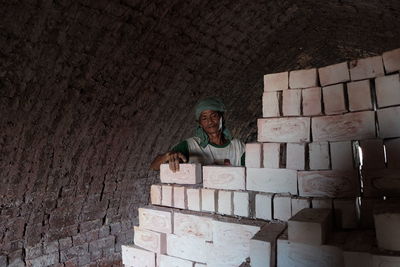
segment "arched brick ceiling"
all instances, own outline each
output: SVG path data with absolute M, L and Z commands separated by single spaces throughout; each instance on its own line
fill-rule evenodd
M 192 109 L 198 98 L 216 94 L 224 99 L 229 109 L 227 116 L 229 126 L 235 135 L 246 141 L 254 141 L 256 137 L 256 118 L 261 116 L 262 74 L 313 66 L 322 66 L 347 60 L 377 54 L 400 46 L 400 1 L 379 1 L 315 1 L 309 0 L 265 1 L 170 1 L 100 0 L 8 1 L 2 0 L 0 11 L 0 138 L 0 204 L 2 208 L 0 228 L 0 252 L 8 256 L 14 248 L 8 246 L 10 240 L 20 240 L 23 247 L 78 234 L 82 222 L 100 219 L 103 226 L 123 223 L 130 225 L 135 224 L 137 207 L 147 202 L 149 185 L 157 179 L 157 174 L 148 170 L 149 163 L 157 153 L 166 151 L 171 145 L 192 134 L 195 124 Z M 13 229 L 22 225 L 24 230 L 11 235 Z M 57 221 L 64 216 L 70 218 L 67 223 Z M 61 224 L 70 230 L 60 234 Z

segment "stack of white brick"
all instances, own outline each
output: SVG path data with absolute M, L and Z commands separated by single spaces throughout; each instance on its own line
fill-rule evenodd
M 204 166 L 202 170 L 203 176 L 201 177 L 201 166 L 194 164 L 181 164 L 179 172 L 174 173 L 169 170 L 168 165 L 162 165 L 160 176 L 162 184 L 152 184 L 150 197 L 152 205 L 158 205 L 139 209 L 139 226 L 135 228 L 134 245 L 123 246 L 123 263 L 127 266 L 238 266 L 249 257 L 254 257 L 253 262 L 274 262 L 276 238 L 285 229 L 285 224 L 277 223 L 268 224 L 270 229 L 275 229 L 275 242 L 273 236 L 266 240 L 258 238 L 261 234 L 251 240 L 266 222 L 262 221 L 252 221 L 230 217 L 222 218 L 212 214 L 213 213 L 251 217 L 254 209 L 251 204 L 254 195 L 246 191 L 245 168 L 239 167 Z M 259 253 L 250 255 L 250 246 L 260 249 L 269 246 L 270 253 L 268 257 L 261 257 Z M 156 207 L 158 206 L 166 206 L 174 208 Z M 202 187 L 198 182 L 203 181 Z
M 138 266 L 192 266 L 202 264 L 209 266 L 236 266 L 249 256 L 255 266 L 273 266 L 275 240 L 282 230 L 278 224 L 266 225 L 260 233 L 251 239 L 261 226 L 252 226 L 242 223 L 223 222 L 215 219 L 215 213 L 223 215 L 247 217 L 259 222 L 276 219 L 286 221 L 299 212 L 319 213 L 321 207 L 329 212 L 319 218 L 327 219 L 325 215 L 332 211 L 336 227 L 347 229 L 361 227 L 373 227 L 373 206 L 383 197 L 400 197 L 400 124 L 397 118 L 400 113 L 400 48 L 378 56 L 332 65 L 326 67 L 264 75 L 263 118 L 258 119 L 258 143 L 246 144 L 246 167 L 206 166 L 202 167 L 194 164 L 181 164 L 181 172 L 171 173 L 166 165 L 161 166 L 161 184 L 151 185 L 151 204 L 170 207 L 166 209 L 148 208 L 140 211 L 142 217 L 139 227 L 135 229 L 135 246 L 123 248 L 132 255 L 125 259 L 124 264 Z M 396 257 L 389 258 L 369 249 L 360 249 L 361 243 L 352 247 L 345 242 L 324 244 L 323 232 L 325 221 L 309 222 L 293 226 L 296 216 L 289 221 L 289 239 L 283 235 L 278 240 L 278 266 L 293 266 L 294 262 L 300 266 L 353 266 L 352 262 L 365 262 L 377 264 L 400 260 Z M 132 263 L 135 259 L 144 257 L 145 264 Z M 158 227 L 144 226 L 147 218 Z M 260 257 L 260 251 L 271 251 L 270 256 Z M 151 245 L 140 243 L 140 239 L 152 240 Z M 296 234 L 303 232 L 310 234 L 305 238 Z M 146 215 L 156 211 L 158 216 Z M 361 225 L 359 219 L 359 209 L 361 213 Z M 307 238 L 314 238 L 311 244 Z
M 260 230 L 262 223 L 251 221 L 233 219 L 227 220 L 221 220 L 214 216 L 206 216 L 201 213 L 182 211 L 177 209 L 173 209 L 150 206 L 149 207 L 139 208 L 139 226 L 135 228 L 134 245 L 129 245 L 123 246 L 123 264 L 126 266 L 133 266 L 137 267 L 144 266 L 201 266 L 201 264 L 207 264 L 207 266 L 239 266 L 250 254 L 250 239 Z

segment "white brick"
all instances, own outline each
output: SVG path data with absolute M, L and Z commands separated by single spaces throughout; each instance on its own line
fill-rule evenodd
M 201 263 L 196 263 L 195 262 L 194 267 L 205 267 L 208 265 Z
M 246 146 L 245 166 L 247 167 L 260 168 L 262 167 L 263 160 L 262 155 L 263 157 L 263 153 L 262 149 L 263 145 L 262 143 L 247 143 Z
M 326 170 L 330 168 L 329 146 L 328 142 L 314 142 L 309 144 L 309 164 L 310 170 Z
M 377 100 L 377 104 L 379 108 L 391 106 L 396 105 L 400 105 L 400 81 L 399 74 L 395 74 L 393 75 L 385 76 L 376 78 L 375 81 L 376 94 Z
M 299 212 L 300 210 L 311 207 L 311 200 L 310 198 L 300 197 L 292 197 L 291 200 L 291 204 L 292 216 L 293 216 Z
M 260 230 L 260 226 L 256 225 L 251 225 L 235 223 L 231 222 L 219 221 L 213 220 L 213 240 L 214 244 L 221 245 L 233 243 L 238 245 L 244 247 L 248 248 L 249 242 L 252 237 Z
M 400 197 L 400 169 L 383 169 L 379 170 L 362 170 L 363 179 L 364 191 L 364 196 L 368 197 L 387 196 Z
M 161 205 L 162 193 L 161 189 L 161 185 L 159 185 L 153 184 L 152 186 L 151 184 L 150 195 L 150 200 L 151 204 L 156 205 Z
M 271 267 L 276 266 L 276 241 L 278 236 L 283 232 L 286 227 L 285 224 L 277 223 L 267 223 L 250 241 L 250 261 L 252 267 Z
M 386 203 L 388 201 L 385 201 L 374 207 L 374 219 L 376 232 L 376 236 L 378 247 L 384 249 L 394 251 L 400 251 L 400 227 L 399 229 L 400 221 L 400 210 L 399 206 L 400 202 L 398 201 Z
M 227 191 L 219 190 L 218 193 L 218 213 L 226 215 L 233 215 L 233 195 L 232 191 Z
M 400 48 L 398 49 L 393 50 L 383 53 L 382 57 L 383 57 L 384 66 L 387 74 L 388 73 L 394 72 L 400 70 Z
M 171 214 L 170 212 L 156 209 L 143 208 L 139 208 L 138 210 L 139 216 L 139 226 L 145 229 L 151 230 L 164 233 L 172 233 L 172 223 Z
M 323 197 L 354 197 L 359 195 L 359 182 L 358 173 L 355 171 L 301 171 L 298 173 L 299 193 L 300 196 Z
M 372 255 L 372 267 L 396 267 L 400 266 L 400 258 L 399 256 L 395 256 L 377 255 Z
M 282 118 L 262 119 L 258 119 L 258 141 L 261 142 L 308 142 L 310 139 L 310 118 L 306 117 L 300 117 L 296 118 Z
M 378 109 L 377 113 L 380 132 L 380 137 L 383 138 L 400 137 L 400 125 L 399 121 L 400 113 L 400 107 L 390 107 L 392 108 Z
M 322 107 L 321 102 L 322 104 L 322 99 L 321 88 L 319 87 L 315 87 L 313 88 L 303 89 L 302 92 L 302 103 L 303 115 L 306 116 L 310 116 L 321 115 L 322 113 Z
M 329 115 L 336 114 L 341 114 L 347 112 L 346 106 L 345 104 L 344 89 L 343 84 L 335 84 L 337 85 L 333 85 L 327 86 L 322 88 L 323 96 L 324 108 L 325 114 Z
M 318 69 L 319 75 L 319 79 L 322 86 L 339 83 L 349 81 L 350 79 L 349 71 L 348 67 L 347 62 L 343 62 L 341 63 L 340 63 L 324 67 Z
M 161 183 L 165 183 L 188 184 L 194 184 L 201 183 L 201 165 L 199 164 L 179 164 L 179 166 L 180 170 L 174 173 L 169 168 L 169 164 L 161 164 L 160 169 L 160 177 Z
M 391 168 L 396 169 L 400 168 L 400 138 L 396 138 L 398 139 L 385 140 L 386 155 L 387 157 L 388 168 Z
M 217 166 L 203 166 L 203 186 L 206 188 L 222 189 L 231 190 L 245 190 L 245 167 Z
M 357 228 L 358 223 L 357 212 L 357 206 L 356 199 L 335 199 L 333 202 L 334 209 L 335 213 L 336 225 L 337 226 L 344 229 L 352 229 Z
M 233 199 L 234 215 L 246 217 L 249 217 L 250 208 L 249 205 L 250 205 L 249 198 L 249 193 L 247 192 L 234 192 Z
M 385 160 L 384 151 L 383 140 L 379 139 L 371 139 L 369 140 L 363 140 L 359 142 L 362 152 L 363 164 L 362 168 L 365 169 L 380 169 L 385 168 Z
M 193 267 L 194 262 L 186 260 L 175 257 L 164 255 L 159 255 L 160 259 L 160 263 L 159 267 Z
M 162 254 L 166 252 L 166 234 L 152 231 L 135 226 L 134 227 L 134 244 L 140 247 L 150 251 L 158 253 L 162 253 Z
M 325 198 L 315 197 L 317 198 L 312 198 L 312 208 L 325 208 L 332 209 L 333 207 L 333 199 L 329 198 Z
M 299 143 L 287 143 L 286 148 L 286 167 L 287 169 L 298 170 L 304 170 L 305 168 L 305 144 L 303 143 L 297 144 Z
M 188 209 L 191 210 L 196 211 L 200 211 L 201 209 L 201 204 L 200 189 L 194 188 L 187 188 L 186 193 L 187 193 L 187 197 Z
M 364 139 L 375 138 L 376 135 L 375 130 L 375 116 L 373 111 L 363 111 L 365 112 L 349 113 L 342 115 L 315 117 L 312 118 L 312 128 L 313 140 L 317 142 L 320 141 L 336 141 L 359 140 Z
M 167 254 L 171 256 L 178 257 L 183 259 L 205 263 L 207 254 L 206 246 L 206 242 L 204 239 L 188 236 L 179 236 L 171 234 L 167 234 Z
M 259 226 L 225 222 L 219 221 L 213 221 L 213 243 L 217 253 L 218 257 L 222 257 L 222 262 L 226 264 L 234 264 L 238 267 L 250 254 L 250 239 L 260 230 Z M 215 254 L 210 253 L 211 258 L 215 258 Z M 225 256 L 230 256 L 227 260 Z
M 155 267 L 156 265 L 156 254 L 153 252 L 142 249 L 135 246 L 129 245 L 122 245 L 122 262 L 125 266 L 146 267 Z
M 263 117 L 278 117 L 281 115 L 280 112 L 280 105 L 281 93 L 279 92 L 267 92 L 263 94 L 262 101 L 263 113 Z
M 268 194 L 260 193 L 255 195 L 255 217 L 259 219 L 270 220 L 272 220 L 272 202 L 273 194 Z
M 350 74 L 351 80 L 360 80 L 364 79 L 377 77 L 385 75 L 384 74 L 382 58 L 381 56 L 375 56 L 373 57 L 372 57 L 356 60 L 351 61 L 349 65 L 350 69 Z
M 191 236 L 203 239 L 207 241 L 212 241 L 212 219 L 207 217 L 179 213 L 175 211 L 174 216 L 174 234 L 178 236 Z
M 240 266 L 246 259 L 249 255 L 250 251 L 249 253 L 247 249 L 244 253 L 243 248 L 235 244 L 220 245 L 216 245 L 212 243 L 206 243 L 208 251 L 206 267 L 233 267 Z
M 173 189 L 173 203 L 175 208 L 183 209 L 187 209 L 186 192 L 186 188 L 182 186 L 174 186 Z
M 303 243 L 313 245 L 320 245 L 325 244 L 328 235 L 331 230 L 332 226 L 332 213 L 331 209 L 315 209 L 307 208 L 309 209 L 304 209 L 299 212 L 294 216 L 288 220 L 288 237 L 289 241 Z
M 331 142 L 330 144 L 331 162 L 333 171 L 334 170 L 350 170 L 354 169 L 354 163 L 353 150 L 352 143 L 349 141 L 346 141 L 342 142 Z
M 289 73 L 287 72 L 283 72 L 279 73 L 276 73 L 264 75 L 264 91 L 277 91 L 284 90 L 288 89 L 288 81 Z
M 277 193 L 290 193 L 296 195 L 297 193 L 297 172 L 293 170 L 283 169 L 274 169 L 260 168 L 262 169 L 254 168 L 247 168 L 247 186 L 246 190 Z
M 297 89 L 292 89 L 294 90 L 289 90 L 283 91 L 282 102 L 282 110 L 283 116 L 300 116 L 301 114 L 301 90 Z
M 214 242 L 207 244 L 208 248 L 207 266 L 221 267 L 230 266 L 238 266 L 244 262 L 246 258 L 250 256 L 250 239 L 260 230 L 259 226 L 250 225 L 218 221 L 214 221 L 213 230 Z
M 343 255 L 342 250 L 338 247 L 330 245 L 326 245 L 316 246 L 300 243 L 290 242 L 285 238 L 279 237 L 277 244 L 278 262 L 277 266 L 280 267 L 294 266 L 299 267 L 308 267 L 312 266 L 319 267 L 336 267 L 344 265 Z
M 292 88 L 303 88 L 314 87 L 318 85 L 317 68 L 312 68 L 314 69 L 308 69 L 291 71 L 289 75 L 289 87 Z
M 163 206 L 167 206 L 172 207 L 173 205 L 173 187 L 169 185 L 162 185 L 162 204 Z
M 273 200 L 273 218 L 278 220 L 287 221 L 291 216 L 292 211 L 291 210 L 291 197 L 288 195 L 274 195 Z
M 354 111 L 371 110 L 373 109 L 372 102 L 370 84 L 370 80 L 360 80 L 362 81 L 351 82 L 347 83 L 347 87 L 349 106 L 349 110 L 353 112 Z
M 202 211 L 215 212 L 216 212 L 217 202 L 216 190 L 212 189 L 201 189 L 201 202 L 202 200 L 201 207 Z
M 263 167 L 268 168 L 272 168 L 277 169 L 280 167 L 281 149 L 281 144 L 279 143 L 263 143 Z

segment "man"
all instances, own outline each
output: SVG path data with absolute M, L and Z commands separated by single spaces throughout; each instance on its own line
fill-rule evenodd
M 179 171 L 179 162 L 196 162 L 205 165 L 221 165 L 244 166 L 244 158 L 245 146 L 241 141 L 232 137 L 229 131 L 225 128 L 224 117 L 226 110 L 225 105 L 217 98 L 210 97 L 202 100 L 198 102 L 195 108 L 196 121 L 198 122 L 196 130 L 195 136 L 187 139 L 172 148 L 172 150 L 155 158 L 150 167 L 154 170 L 159 170 L 162 163 L 169 163 L 169 166 L 172 171 Z

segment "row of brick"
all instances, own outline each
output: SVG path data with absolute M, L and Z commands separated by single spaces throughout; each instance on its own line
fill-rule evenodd
M 223 214 L 224 215 L 233 215 L 247 217 L 251 217 L 254 212 L 254 194 L 246 191 L 236 191 L 222 190 L 203 188 L 196 188 L 174 185 L 160 184 L 151 186 L 151 204 L 190 210 Z
M 203 204 L 203 210 L 210 211 L 215 211 L 216 204 L 215 199 L 216 189 L 223 190 L 250 191 L 270 193 L 288 193 L 292 195 L 297 195 L 305 197 L 326 197 L 335 198 L 358 197 L 363 190 L 363 196 L 371 197 L 382 196 L 400 196 L 400 186 L 398 186 L 400 177 L 400 169 L 363 169 L 360 176 L 359 170 L 334 170 L 300 171 L 285 169 L 259 168 L 229 167 L 227 166 L 203 166 L 203 190 L 194 188 L 176 187 L 173 191 L 171 186 L 164 186 L 165 191 L 169 190 L 169 195 L 175 194 L 175 200 L 173 205 L 178 208 L 183 208 L 189 205 L 193 205 L 193 210 L 199 210 L 200 205 Z M 169 183 L 177 183 L 177 179 L 173 176 L 181 177 L 180 172 L 186 169 L 202 168 L 196 164 L 181 164 L 181 171 L 173 173 L 168 170 L 166 173 L 161 172 L 161 182 L 169 181 Z M 192 181 L 193 177 L 186 177 L 186 179 L 179 179 L 178 183 L 190 184 L 186 181 Z M 204 194 L 204 199 L 207 199 L 208 203 L 200 203 L 200 194 Z M 244 192 L 240 193 L 238 191 L 237 198 L 242 200 L 245 196 Z M 165 199 L 165 203 L 172 203 Z M 364 184 L 361 188 L 361 180 Z M 187 193 L 188 197 L 184 197 Z
M 335 199 L 325 198 L 298 197 L 284 194 L 257 193 L 238 191 L 233 191 L 209 189 L 191 188 L 161 184 L 161 185 L 151 185 L 151 204 L 203 212 L 216 213 L 223 215 L 248 217 L 250 218 L 268 220 L 279 220 L 286 221 L 302 209 L 312 207 L 334 209 L 342 215 L 338 217 L 337 226 L 341 228 L 354 228 L 358 226 L 357 209 L 357 204 L 355 198 Z
M 135 246 L 126 246 L 123 252 L 123 264 L 130 266 L 154 266 L 158 264 L 161 266 L 171 266 L 171 262 L 175 262 L 179 266 L 178 262 L 182 259 L 183 266 L 190 266 L 204 264 L 208 266 L 238 266 L 249 256 L 250 250 L 250 240 L 260 229 L 265 222 L 258 222 L 232 219 L 226 219 L 222 220 L 214 216 L 205 216 L 204 214 L 183 212 L 175 209 L 170 209 L 151 207 L 139 208 L 139 227 L 135 227 L 135 235 L 134 242 Z M 167 255 L 170 257 L 165 257 L 160 255 Z
M 398 122 L 398 118 L 400 114 L 400 107 L 390 107 L 373 111 L 366 111 L 350 113 L 338 115 L 315 117 L 297 117 L 275 118 L 266 118 L 258 119 L 258 142 L 292 142 L 294 143 L 305 142 L 340 141 L 357 140 L 372 139 L 377 137 L 382 138 L 393 138 L 400 137 L 400 126 Z
M 246 144 L 246 160 L 245 165 L 249 168 L 274 168 L 272 169 L 285 168 L 295 170 L 352 170 L 358 168 L 357 160 L 357 155 L 355 155 L 353 145 L 351 141 L 344 141 L 342 142 L 324 142 L 302 143 L 250 143 Z
M 383 76 L 400 70 L 400 49 L 385 52 L 382 56 L 377 56 L 356 60 L 349 62 L 344 62 L 324 67 L 318 69 L 316 68 L 270 74 L 264 75 L 264 92 L 281 91 L 289 89 L 310 88 L 310 87 L 323 86 L 345 82 L 363 80 Z
M 336 84 L 323 87 L 315 87 L 304 89 L 293 89 L 280 92 L 265 92 L 262 99 L 263 113 L 263 117 L 300 116 L 314 116 L 344 114 L 344 113 L 369 110 L 373 110 L 375 105 L 380 108 L 400 105 L 400 81 L 399 74 L 394 74 L 386 76 L 379 77 L 374 80 L 364 80 L 353 82 Z
M 363 169 L 383 169 L 387 167 L 395 169 L 400 167 L 400 138 L 386 140 L 378 139 L 368 139 L 360 141 L 323 142 L 301 143 L 246 143 L 246 159 L 245 166 L 251 168 L 284 168 L 296 170 L 347 170 L 358 169 L 361 163 Z M 362 156 L 358 154 L 358 146 L 361 150 Z

